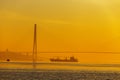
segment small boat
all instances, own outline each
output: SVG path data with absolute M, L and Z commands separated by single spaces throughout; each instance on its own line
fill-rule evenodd
M 53 62 L 78 62 L 78 59 L 74 58 L 74 56 L 70 57 L 69 59 L 65 58 L 66 59 L 55 58 L 57 59 L 53 58 L 50 58 L 50 61 Z

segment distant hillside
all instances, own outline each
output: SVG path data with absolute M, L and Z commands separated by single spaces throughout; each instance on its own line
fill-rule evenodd
M 26 53 L 26 55 L 22 53 L 14 52 L 7 51 L 5 52 L 0 52 L 0 61 L 7 61 L 8 58 L 10 61 L 31 61 L 32 60 L 32 56 L 31 55 L 27 55 Z

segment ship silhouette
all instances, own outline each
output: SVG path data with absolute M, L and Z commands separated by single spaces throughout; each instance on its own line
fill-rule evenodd
M 65 58 L 66 59 L 60 59 L 59 57 L 55 59 L 56 58 L 50 58 L 50 61 L 53 62 L 78 62 L 78 58 L 77 60 L 74 56 L 70 57 L 69 59 Z

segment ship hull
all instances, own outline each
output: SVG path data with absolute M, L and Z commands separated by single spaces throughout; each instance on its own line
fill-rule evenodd
M 78 62 L 78 60 L 60 60 L 50 59 L 51 62 Z

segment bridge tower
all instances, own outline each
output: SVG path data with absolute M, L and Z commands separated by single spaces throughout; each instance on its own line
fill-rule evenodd
M 34 24 L 34 34 L 33 47 L 33 69 L 36 69 L 37 56 L 37 24 Z

